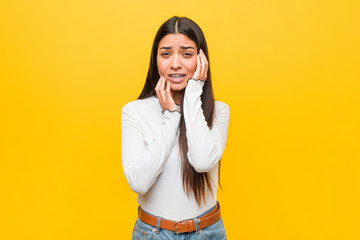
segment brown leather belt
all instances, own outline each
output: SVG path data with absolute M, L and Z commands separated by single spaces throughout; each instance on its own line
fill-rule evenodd
M 160 222 L 160 228 L 173 231 L 178 234 L 179 233 L 183 233 L 195 231 L 195 224 L 194 219 L 191 219 L 179 221 L 174 221 L 165 219 L 161 219 Z M 199 218 L 200 222 L 199 223 L 199 229 L 201 229 L 211 225 L 215 223 L 221 218 L 219 202 L 213 209 L 208 213 L 200 217 Z M 139 206 L 139 209 L 138 216 L 140 220 L 146 223 L 155 227 L 157 226 L 157 217 L 151 215 L 145 212 Z

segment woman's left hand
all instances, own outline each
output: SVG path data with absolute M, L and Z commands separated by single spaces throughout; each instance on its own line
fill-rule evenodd
M 197 79 L 199 79 L 203 81 L 206 81 L 207 77 L 208 67 L 208 62 L 204 53 L 202 49 L 200 49 L 199 53 L 197 56 L 197 65 L 196 69 L 192 78 Z

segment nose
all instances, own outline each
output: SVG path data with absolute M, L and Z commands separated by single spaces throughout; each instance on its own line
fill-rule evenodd
M 173 55 L 171 63 L 170 62 L 171 66 L 170 64 L 171 69 L 177 70 L 177 69 L 181 68 L 181 61 L 179 56 L 177 55 Z

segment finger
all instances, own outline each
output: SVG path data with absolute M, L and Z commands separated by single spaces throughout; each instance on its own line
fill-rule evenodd
M 204 52 L 203 51 L 202 49 L 202 54 L 204 62 L 205 63 L 204 66 L 205 70 L 204 68 L 204 76 L 203 74 L 204 78 L 204 82 L 207 78 L 208 68 L 209 63 L 208 65 L 208 61 L 207 58 Z
M 158 96 L 158 92 L 160 81 L 160 77 L 159 80 L 158 80 L 156 85 L 155 88 L 156 95 Z
M 166 95 L 168 102 L 171 98 L 172 99 L 171 93 L 170 90 L 171 89 L 170 86 L 170 81 L 167 81 L 166 91 Z
M 200 69 L 200 75 L 201 77 L 201 73 L 203 70 L 203 63 L 201 51 L 200 51 L 199 55 Z
M 162 101 L 165 101 L 166 100 L 165 91 L 165 78 L 164 75 L 161 79 L 160 88 L 159 86 L 159 91 L 161 98 Z
M 159 90 L 160 91 L 164 90 L 165 84 L 165 77 L 163 76 L 162 75 L 160 83 Z
M 204 59 L 206 65 L 208 65 L 208 61 L 207 57 L 202 49 L 203 60 Z
M 206 80 L 206 71 L 205 73 L 206 67 L 206 63 L 204 57 L 204 53 L 202 51 L 201 49 L 200 58 L 202 65 L 201 72 L 200 77 L 201 75 L 201 80 Z
M 199 79 L 200 75 L 201 68 L 200 55 L 199 53 L 197 56 L 197 64 L 195 72 L 193 77 L 196 79 Z

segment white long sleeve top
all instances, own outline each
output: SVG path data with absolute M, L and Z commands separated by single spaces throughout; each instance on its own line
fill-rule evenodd
M 183 111 L 186 127 L 186 133 L 188 144 L 188 150 L 187 154 L 189 162 L 197 172 L 208 172 L 213 182 L 213 194 L 208 190 L 206 194 L 206 203 L 199 206 L 191 193 L 189 198 L 183 188 L 181 168 L 181 158 L 179 148 L 179 125 L 181 113 L 177 111 L 162 110 L 158 100 L 155 96 L 144 99 L 132 101 L 123 106 L 121 118 L 122 141 L 121 154 L 124 174 L 132 190 L 138 194 L 138 204 L 146 211 L 154 215 L 171 220 L 177 221 L 196 217 L 216 204 L 216 197 L 218 182 L 218 164 L 224 150 L 226 143 L 229 118 L 229 106 L 223 102 L 215 101 L 215 115 L 212 129 L 208 128 L 201 106 L 201 97 L 204 81 L 190 79 L 185 90 Z

